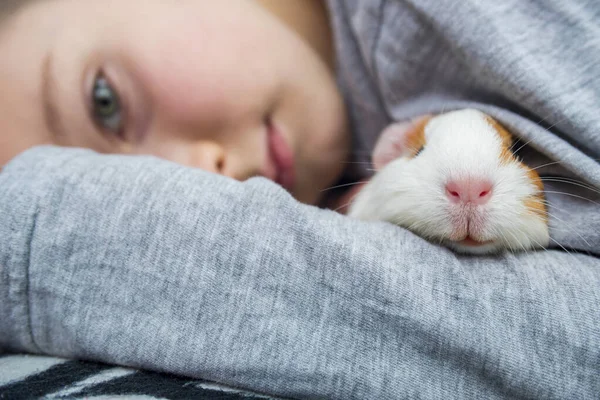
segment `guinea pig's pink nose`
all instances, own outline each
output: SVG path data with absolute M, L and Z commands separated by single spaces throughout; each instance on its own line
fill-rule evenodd
M 453 203 L 470 203 L 480 205 L 486 204 L 490 200 L 493 186 L 490 181 L 482 179 L 467 179 L 465 180 L 455 180 L 451 181 L 446 184 L 446 195 Z

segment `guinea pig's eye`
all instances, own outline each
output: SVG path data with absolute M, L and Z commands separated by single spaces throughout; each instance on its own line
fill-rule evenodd
M 111 85 L 101 71 L 95 78 L 91 94 L 91 110 L 93 119 L 97 126 L 104 130 L 119 136 L 123 136 L 124 124 L 124 114 L 120 98 L 117 92 Z

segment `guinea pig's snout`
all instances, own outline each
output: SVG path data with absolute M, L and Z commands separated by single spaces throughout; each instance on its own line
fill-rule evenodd
M 483 205 L 489 202 L 492 196 L 493 186 L 492 182 L 486 179 L 461 179 L 459 180 L 452 180 L 447 183 L 445 187 L 446 195 L 452 203 L 459 204 L 457 203 L 465 204 L 469 203 L 477 205 Z

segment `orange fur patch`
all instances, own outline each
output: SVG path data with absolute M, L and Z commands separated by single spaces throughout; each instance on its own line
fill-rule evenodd
M 409 158 L 414 158 L 419 151 L 424 147 L 426 143 L 425 136 L 425 128 L 432 117 L 426 117 L 418 121 L 412 129 L 413 130 L 406 135 L 405 144 L 406 151 L 409 153 Z
M 538 191 L 538 193 L 526 199 L 524 203 L 526 207 L 531 213 L 536 214 L 542 218 L 547 222 L 548 219 L 546 206 L 544 202 L 545 200 L 543 193 L 544 187 L 543 183 L 540 177 L 537 172 L 533 170 L 522 164 L 520 165 L 527 170 L 527 175 L 530 180 Z
M 545 204 L 543 195 L 538 195 L 532 196 L 528 198 L 524 201 L 525 207 L 533 214 L 538 216 L 544 220 L 547 224 L 548 217 Z
M 544 186 L 542 181 L 540 177 L 537 173 L 537 172 L 524 165 L 522 166 L 528 170 L 527 174 L 529 179 L 533 182 L 534 186 L 541 192 L 544 190 Z
M 545 200 L 543 193 L 544 187 L 541 179 L 537 172 L 531 169 L 523 163 L 518 161 L 514 154 L 510 151 L 513 141 L 513 136 L 500 124 L 492 118 L 486 115 L 486 120 L 494 129 L 498 134 L 502 142 L 502 150 L 500 156 L 501 164 L 505 165 L 512 162 L 520 164 L 518 165 L 527 171 L 527 176 L 538 192 L 524 200 L 524 206 L 532 213 L 542 218 L 547 222 L 548 219 L 546 206 L 544 202 Z
M 516 159 L 510 150 L 513 142 L 513 137 L 504 127 L 491 117 L 486 116 L 486 120 L 492 127 L 497 133 L 501 140 L 502 144 L 502 150 L 500 156 L 501 164 L 505 165 L 511 162 L 516 161 Z

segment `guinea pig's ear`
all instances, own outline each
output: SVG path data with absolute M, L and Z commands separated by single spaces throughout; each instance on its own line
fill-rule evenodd
M 383 130 L 375 146 L 372 156 L 373 166 L 378 172 L 390 162 L 401 157 L 414 157 L 422 148 L 425 144 L 425 135 L 424 131 L 427 124 L 432 117 L 427 115 L 408 122 L 400 122 L 392 124 Z

